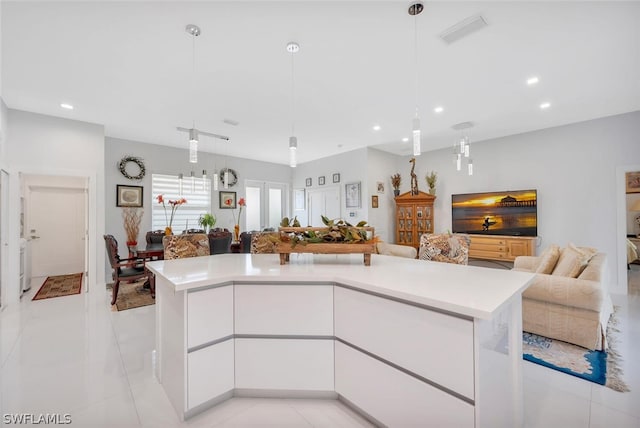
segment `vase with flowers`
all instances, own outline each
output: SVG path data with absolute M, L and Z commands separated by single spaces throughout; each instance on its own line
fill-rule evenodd
M 234 220 L 234 241 L 239 241 L 240 226 L 239 226 L 241 215 L 242 209 L 245 205 L 246 207 L 246 202 L 244 198 L 240 198 L 238 202 L 238 211 L 237 218 L 234 210 L 232 213 Z
M 176 200 L 169 200 L 167 201 L 171 208 L 171 212 L 170 217 L 167 213 L 167 208 L 165 204 L 165 200 L 162 194 L 156 196 L 157 202 L 162 204 L 164 209 L 165 215 L 165 219 L 167 223 L 165 230 L 165 235 L 172 235 L 172 224 L 176 210 L 178 209 L 178 207 L 186 203 L 187 201 L 184 197 Z

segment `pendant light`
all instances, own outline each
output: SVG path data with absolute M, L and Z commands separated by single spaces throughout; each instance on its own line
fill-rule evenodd
M 186 32 L 192 36 L 192 72 L 193 94 L 196 95 L 196 89 L 195 56 L 195 38 L 201 35 L 201 29 L 196 25 L 190 24 L 185 27 Z M 198 163 L 198 132 L 195 126 L 195 118 L 192 121 L 192 128 L 189 129 L 189 163 Z
M 457 171 L 462 171 L 462 160 L 466 159 L 468 175 L 473 175 L 473 161 L 470 156 L 470 145 L 469 138 L 466 131 L 475 125 L 471 122 L 462 122 L 452 126 L 453 130 L 461 131 L 461 136 L 453 145 L 453 158 Z
M 294 55 L 299 51 L 300 47 L 298 43 L 293 42 L 289 42 L 286 47 L 287 51 L 291 54 L 291 135 L 289 138 L 289 165 L 293 168 L 297 166 L 297 137 L 295 137 L 295 123 L 294 116 L 295 118 L 294 107 L 295 100 L 294 91 Z
M 414 64 L 415 80 L 414 84 L 415 104 L 415 116 L 412 122 L 413 150 L 413 155 L 418 157 L 421 153 L 421 133 L 420 122 L 418 114 L 418 48 L 417 25 L 417 17 L 424 9 L 422 2 L 416 2 L 411 5 L 408 10 L 409 15 L 414 16 Z

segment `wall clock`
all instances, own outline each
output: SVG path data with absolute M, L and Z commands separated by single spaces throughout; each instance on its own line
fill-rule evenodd
M 138 157 L 130 156 L 125 156 L 120 160 L 119 165 L 119 170 L 123 176 L 131 180 L 141 180 L 145 176 L 146 170 L 142 159 Z M 134 170 L 134 172 L 130 172 L 133 168 L 128 168 L 128 163 L 133 163 L 138 168 L 137 175 Z
M 228 168 L 222 168 L 220 171 L 220 180 L 224 186 L 225 184 L 225 172 L 228 171 L 228 177 L 229 181 L 228 186 L 231 187 L 237 184 L 237 180 L 238 180 L 236 172 L 232 169 Z

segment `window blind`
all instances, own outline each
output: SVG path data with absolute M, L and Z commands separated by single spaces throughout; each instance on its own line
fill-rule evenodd
M 171 200 L 177 200 L 183 197 L 188 201 L 184 204 L 179 206 L 175 211 L 172 226 L 174 233 L 180 233 L 184 230 L 191 228 L 200 228 L 198 220 L 201 215 L 211 211 L 211 184 L 209 179 L 187 177 L 183 178 L 183 186 L 182 197 L 179 193 L 179 180 L 177 176 L 156 174 L 152 174 L 152 230 L 162 230 L 169 225 L 172 207 L 168 201 Z M 156 198 L 161 193 L 165 201 L 166 215 L 162 204 L 158 202 Z

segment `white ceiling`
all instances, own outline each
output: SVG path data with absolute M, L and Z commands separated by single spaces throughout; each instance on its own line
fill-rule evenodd
M 302 48 L 295 58 L 295 134 L 298 138 L 299 163 L 370 145 L 399 154 L 410 154 L 411 146 L 400 139 L 410 136 L 416 100 L 414 77 L 414 18 L 407 14 L 408 1 L 352 2 L 149 2 L 3 2 L 2 7 L 2 96 L 8 107 L 105 125 L 106 136 L 187 148 L 187 135 L 176 131 L 176 126 L 190 127 L 194 119 L 198 129 L 231 136 L 230 144 L 202 136 L 199 149 L 283 164 L 288 163 L 288 138 L 291 133 L 291 55 L 284 49 L 288 41 L 297 41 Z M 468 135 L 473 142 L 640 109 L 640 2 L 512 2 L 426 2 L 424 11 L 417 19 L 419 81 L 417 95 L 423 133 L 423 151 L 450 146 L 460 134 L 450 126 L 467 120 L 475 123 Z M 484 16 L 489 26 L 449 46 L 437 37 L 445 29 L 476 13 Z M 195 40 L 195 74 L 192 67 L 192 37 L 183 30 L 190 23 L 200 26 L 203 34 Z M 539 75 L 539 85 L 527 87 L 526 78 Z M 59 108 L 61 101 L 75 105 L 73 112 Z M 221 122 L 226 118 L 240 122 L 237 128 Z M 544 111 L 537 106 L 547 100 L 552 106 Z M 444 106 L 444 113 L 434 114 L 435 106 Z M 375 123 L 383 127 L 378 133 L 371 129 Z

